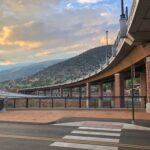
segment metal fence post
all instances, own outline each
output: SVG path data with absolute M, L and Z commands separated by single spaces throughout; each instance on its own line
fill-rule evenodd
M 54 107 L 53 98 L 51 99 L 52 101 L 52 109 Z
M 41 99 L 39 99 L 39 108 L 41 108 Z
M 144 100 L 144 106 L 146 110 L 146 107 L 147 97 L 145 95 Z
M 134 110 L 135 112 L 134 107 L 134 86 L 135 72 L 135 66 L 133 65 L 131 65 L 131 79 L 132 93 L 132 124 L 136 123 L 135 122 L 135 113 Z
M 81 108 L 81 95 L 79 98 L 79 108 Z
M 14 108 L 16 108 L 16 99 L 14 99 Z
M 28 108 L 29 102 L 28 97 L 26 100 L 26 108 Z
M 67 108 L 67 98 L 65 96 L 65 108 Z

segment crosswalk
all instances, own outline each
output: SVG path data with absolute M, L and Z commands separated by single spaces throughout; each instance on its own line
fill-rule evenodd
M 81 149 L 92 150 L 118 150 L 118 147 L 113 145 L 116 145 L 114 144 L 108 144 L 106 147 L 105 144 L 96 144 L 93 142 L 115 143 L 119 143 L 122 128 L 117 126 L 115 128 L 114 125 L 111 129 L 111 126 L 107 126 L 103 125 L 104 126 L 94 127 L 89 125 L 89 127 L 86 123 L 86 125 L 79 126 L 77 129 L 73 130 L 70 134 L 66 135 L 62 138 L 65 141 L 60 141 L 54 142 L 51 144 L 49 145 L 52 147 L 58 147 L 65 148 L 78 149 L 83 150 Z M 82 143 L 82 141 L 87 141 L 84 143 Z M 73 140 L 77 141 L 78 142 L 74 142 L 75 141 Z M 70 141 L 74 141 L 72 142 Z

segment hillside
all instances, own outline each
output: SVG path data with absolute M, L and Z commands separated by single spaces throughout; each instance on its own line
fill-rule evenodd
M 10 80 L 14 80 L 19 78 L 26 77 L 33 75 L 38 72 L 48 67 L 49 66 L 53 65 L 59 62 L 64 61 L 60 59 L 61 60 L 53 60 L 36 63 L 24 64 L 9 65 L 7 66 L 0 66 L 0 82 L 2 82 Z
M 77 56 L 67 60 L 48 67 L 32 76 L 15 80 L 15 81 L 4 82 L 3 85 L 8 88 L 20 87 L 34 87 L 48 85 L 60 83 L 62 83 L 68 80 L 73 80 L 79 78 L 88 74 L 99 68 L 100 64 L 104 63 L 106 56 L 106 47 L 108 50 L 110 54 L 111 52 L 111 46 L 107 47 L 105 46 L 101 46 L 103 47 L 98 47 L 87 51 Z

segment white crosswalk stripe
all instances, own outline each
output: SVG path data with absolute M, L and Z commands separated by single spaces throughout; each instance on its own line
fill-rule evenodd
M 88 130 L 94 130 L 107 131 L 116 131 L 121 132 L 121 129 L 117 129 L 107 128 L 100 128 L 86 127 L 80 127 L 77 129 Z
M 106 132 L 100 132 L 86 131 L 79 131 L 75 130 L 75 131 L 70 132 L 74 134 L 79 134 L 92 135 L 98 135 L 111 136 L 115 136 L 119 137 L 120 135 L 120 133 L 116 133 Z
M 64 139 L 70 139 L 79 140 L 92 141 L 96 141 L 109 142 L 119 143 L 119 139 L 110 138 L 106 138 L 92 137 L 78 136 L 67 135 L 62 138 Z
M 86 125 L 78 126 L 78 129 L 75 130 L 70 133 L 70 135 L 66 135 L 62 138 L 66 141 L 60 142 L 55 142 L 50 145 L 51 146 L 55 147 L 70 148 L 78 149 L 83 150 L 81 149 L 94 150 L 118 150 L 118 147 L 113 146 L 109 145 L 110 146 L 93 145 L 92 142 L 104 142 L 119 143 L 121 131 L 122 129 L 117 126 L 118 125 L 114 126 L 114 124 L 111 129 L 111 126 L 103 126 L 104 124 L 102 126 L 94 127 L 88 126 Z M 89 141 L 89 144 L 82 144 L 82 141 Z M 78 141 L 74 143 L 69 142 L 69 140 L 75 140 Z M 77 142 L 80 141 L 81 141 L 81 143 Z M 68 139 L 68 143 L 67 141 Z
M 55 143 L 51 144 L 51 146 L 61 147 L 66 148 L 73 148 L 78 149 L 82 150 L 80 149 L 93 150 L 118 150 L 118 148 L 117 147 L 105 146 L 92 145 L 88 144 L 78 144 L 72 143 L 58 142 L 53 142 Z

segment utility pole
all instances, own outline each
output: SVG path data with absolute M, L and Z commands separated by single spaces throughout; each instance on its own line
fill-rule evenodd
M 135 72 L 135 66 L 133 65 L 131 65 L 131 89 L 132 87 L 131 91 L 132 90 L 131 94 L 132 100 L 132 124 L 136 123 L 135 122 L 135 118 L 134 105 L 134 86 Z
M 106 63 L 108 63 L 108 33 L 109 33 L 107 29 L 106 34 Z

